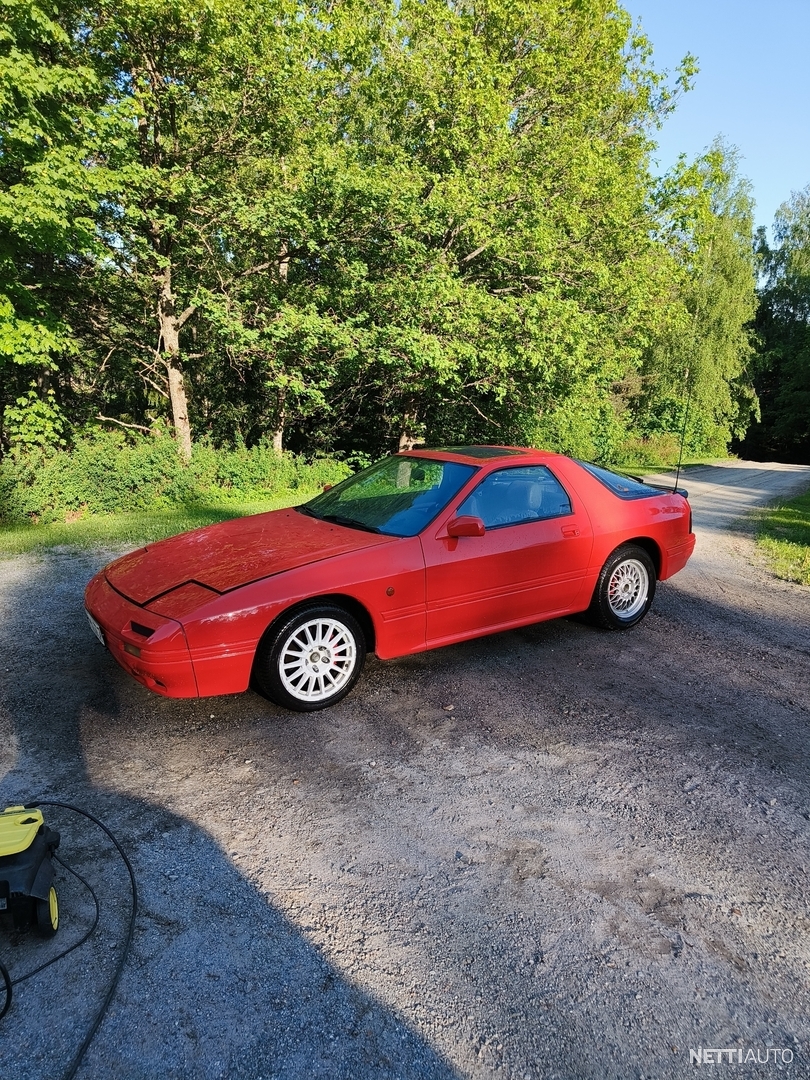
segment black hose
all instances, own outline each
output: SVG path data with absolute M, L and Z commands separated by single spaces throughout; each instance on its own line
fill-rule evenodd
M 12 1000 L 12 983 L 8 972 L 4 965 L 0 961 L 0 971 L 5 987 L 5 1002 L 0 1012 L 0 1020 L 5 1015 L 9 1008 Z
M 51 800 L 38 800 L 25 805 L 31 808 L 46 806 L 62 808 L 82 815 L 98 826 L 109 838 L 122 858 L 130 877 L 132 904 L 127 936 L 112 980 L 106 995 L 82 1044 L 76 1054 L 70 1067 L 64 1076 L 64 1080 L 73 1080 L 80 1066 L 84 1056 L 92 1040 L 106 1013 L 119 982 L 133 938 L 138 908 L 138 893 L 134 870 L 126 853 L 116 838 L 103 822 L 85 810 L 67 803 Z M 10 986 L 7 992 L 10 1002 Z
M 93 899 L 95 907 L 94 919 L 88 931 L 76 942 L 38 967 L 27 973 L 12 980 L 11 985 L 16 986 L 39 973 L 54 964 L 85 943 L 93 933 L 99 922 L 100 910 L 97 896 L 92 887 L 82 876 L 54 853 L 51 857 L 82 883 L 89 891 Z

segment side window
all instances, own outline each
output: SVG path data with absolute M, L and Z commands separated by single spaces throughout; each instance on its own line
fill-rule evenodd
M 457 514 L 479 517 L 488 529 L 506 525 L 518 524 L 570 514 L 572 510 L 570 499 L 560 483 L 545 466 L 529 466 L 498 470 L 487 477 L 458 508 Z

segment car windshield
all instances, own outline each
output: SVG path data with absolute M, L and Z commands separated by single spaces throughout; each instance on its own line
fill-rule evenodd
M 459 463 L 403 456 L 391 456 L 365 469 L 300 507 L 300 511 L 324 520 L 394 536 L 413 536 L 420 532 L 447 504 L 476 470 L 473 466 Z

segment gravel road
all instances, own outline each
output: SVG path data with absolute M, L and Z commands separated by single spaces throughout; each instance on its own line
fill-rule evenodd
M 758 561 L 749 535 L 733 523 L 751 507 L 810 484 L 809 468 L 735 462 L 686 471 L 700 545 L 686 571 L 660 586 L 651 615 L 634 632 L 612 635 L 566 619 L 393 662 L 370 661 L 354 694 L 331 710 L 308 717 L 284 713 L 254 694 L 194 702 L 161 700 L 129 680 L 91 636 L 82 612 L 83 584 L 111 554 L 63 551 L 0 561 L 0 803 L 6 805 L 41 797 L 73 802 L 102 818 L 126 847 L 136 870 L 141 901 L 132 950 L 113 1003 L 77 1074 L 83 1080 L 271 1080 L 479 1080 L 617 1080 L 715 1075 L 810 1078 L 810 850 L 810 589 L 776 581 Z M 61 855 L 98 891 L 102 922 L 90 942 L 19 987 L 0 1029 L 0 1076 L 18 1080 L 56 1080 L 65 1074 L 109 985 L 128 925 L 128 878 L 105 836 L 91 823 L 64 810 L 46 810 L 46 820 L 62 831 Z M 59 868 L 62 928 L 50 943 L 19 933 L 0 932 L 0 957 L 16 979 L 83 934 L 94 908 L 84 887 Z

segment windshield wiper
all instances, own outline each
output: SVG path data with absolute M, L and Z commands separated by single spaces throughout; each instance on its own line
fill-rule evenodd
M 322 520 L 331 522 L 349 527 L 361 529 L 382 535 L 382 530 L 376 526 L 370 525 L 356 519 L 336 514 L 326 514 L 324 515 L 318 515 Z

